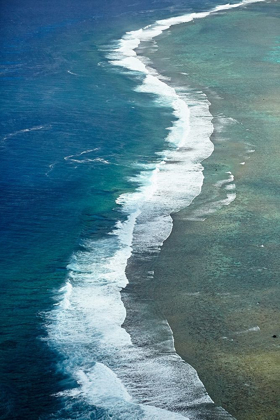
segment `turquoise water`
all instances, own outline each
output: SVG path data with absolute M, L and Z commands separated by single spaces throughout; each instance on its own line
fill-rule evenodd
M 2 418 L 28 419 L 47 418 L 148 418 L 231 418 L 228 414 L 213 403 L 194 370 L 175 353 L 172 332 L 150 297 L 150 284 L 153 280 L 154 261 L 172 228 L 171 213 L 187 206 L 199 194 L 203 179 L 203 169 L 200 162 L 212 153 L 213 145 L 209 138 L 214 128 L 209 108 L 211 92 L 201 65 L 201 74 L 187 80 L 173 75 L 171 81 L 163 79 L 147 67 L 144 72 L 133 71 L 115 61 L 124 59 L 131 48 L 121 51 L 119 41 L 127 31 L 136 30 L 158 20 L 212 9 L 217 2 L 155 2 L 152 10 L 148 3 L 90 3 L 35 4 L 31 1 L 23 6 L 15 1 L 3 7 L 3 33 L 1 98 L 2 102 L 1 137 L 1 221 L 2 293 L 1 360 Z M 146 55 L 158 46 L 150 36 L 140 44 L 139 54 Z M 168 36 L 156 60 L 171 57 Z M 229 162 L 223 167 L 233 174 L 236 156 L 229 147 Z M 272 49 L 264 57 L 269 64 L 278 47 L 275 38 Z M 210 16 L 208 32 L 219 16 Z M 236 146 L 246 155 L 242 141 Z M 185 135 L 190 129 L 192 143 Z M 169 29 L 174 35 L 180 26 Z M 237 126 L 233 125 L 234 135 L 239 132 Z M 146 74 L 155 78 L 151 84 Z M 180 55 L 176 56 L 176 63 L 180 63 Z M 252 26 L 257 17 L 252 15 Z M 213 193 L 210 187 L 205 194 Z

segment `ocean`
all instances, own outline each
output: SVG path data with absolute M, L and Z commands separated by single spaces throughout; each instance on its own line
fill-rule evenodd
M 1 4 L 1 232 L 1 326 L 0 359 L 1 419 L 227 419 L 277 419 L 280 411 L 277 393 L 279 389 L 279 265 L 277 257 L 279 246 L 279 191 L 277 134 L 279 127 L 279 1 L 253 1 L 231 2 L 180 0 L 152 1 L 100 1 L 20 2 L 13 0 Z

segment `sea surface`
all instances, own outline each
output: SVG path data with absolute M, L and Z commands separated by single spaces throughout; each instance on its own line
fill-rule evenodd
M 236 368 L 238 378 L 246 362 L 231 365 L 230 373 L 223 370 L 236 333 L 240 339 L 250 333 L 258 334 L 260 346 L 274 335 L 267 363 L 275 370 L 279 333 L 277 299 L 279 292 L 277 251 L 279 244 L 277 141 L 279 114 L 279 9 L 279 1 L 219 1 L 214 0 L 116 1 L 18 1 L 1 2 L 1 126 L 0 141 L 1 243 L 0 419 L 49 419 L 202 419 L 259 418 L 259 407 L 250 399 L 249 409 L 244 398 L 235 392 L 241 385 L 232 373 Z M 230 323 L 233 329 L 237 306 L 243 321 L 253 298 L 259 304 L 268 293 L 272 300 L 262 310 L 266 325 L 274 324 L 269 333 L 259 321 L 231 333 L 220 329 L 219 319 L 228 319 L 225 308 L 232 307 Z M 234 223 L 247 225 L 242 251 L 243 262 L 222 252 L 222 247 L 228 250 L 237 227 Z M 203 298 L 197 303 L 188 298 L 208 291 L 227 295 L 237 288 L 244 301 L 228 299 L 220 311 L 214 311 L 217 300 Z M 265 386 L 269 395 L 280 385 L 274 377 L 269 383 L 255 380 L 248 393 L 260 397 Z M 221 366 L 196 339 L 198 329 L 213 353 L 225 342 Z M 266 412 L 273 406 L 269 419 L 277 419 L 276 396 L 262 401 Z M 246 240 L 258 226 L 259 237 L 250 248 Z M 250 356 L 250 343 L 241 340 L 240 354 Z M 245 223 L 253 218 L 252 209 L 260 205 L 259 196 L 263 205 L 251 225 Z M 219 226 L 220 243 L 216 244 L 210 226 Z M 251 268 L 257 277 L 257 282 L 247 281 Z M 246 280 L 236 268 L 245 263 Z M 210 336 L 204 335 L 203 325 L 212 327 Z M 211 376 L 213 364 L 223 373 Z M 258 351 L 257 366 L 266 356 Z M 188 255 L 188 265 L 181 256 Z

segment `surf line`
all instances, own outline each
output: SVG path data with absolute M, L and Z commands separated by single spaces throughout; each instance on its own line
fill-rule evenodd
M 192 118 L 189 106 L 183 95 L 177 92 L 177 89 L 170 86 L 154 68 L 147 64 L 144 56 L 138 56 L 136 49 L 143 43 L 151 41 L 173 26 L 180 24 L 191 22 L 197 19 L 205 18 L 213 14 L 263 1 L 265 0 L 245 0 L 235 4 L 228 4 L 217 6 L 209 11 L 197 13 L 193 13 L 156 21 L 156 22 L 138 30 L 128 32 L 118 41 L 118 45 L 107 55 L 112 65 L 121 67 L 129 71 L 144 75 L 144 80 L 135 90 L 139 92 L 155 94 L 158 99 L 166 106 L 168 104 L 173 110 L 173 114 L 178 119 L 174 123 L 166 140 L 175 146 L 178 150 L 183 149 L 191 143 L 192 128 L 191 127 Z M 209 112 L 207 116 L 208 124 L 208 141 L 204 143 L 206 149 L 195 152 L 194 161 L 200 162 L 210 156 L 214 149 L 213 143 L 209 140 L 214 128 L 209 128 L 209 122 L 211 117 L 208 101 L 207 111 Z M 154 178 L 158 178 L 160 172 L 166 170 L 166 164 L 169 159 L 165 159 L 157 164 L 154 173 Z M 227 205 L 236 198 L 236 194 L 229 193 L 227 199 L 220 203 L 222 205 Z M 134 219 L 134 225 L 137 229 L 136 220 L 142 214 L 142 206 L 140 206 L 139 212 Z M 127 203 L 126 197 L 120 197 L 117 203 L 125 205 Z M 201 190 L 201 186 L 196 191 L 193 198 L 199 194 Z M 201 178 L 201 185 L 203 181 L 202 168 L 200 166 Z M 204 96 L 204 105 L 207 101 L 206 94 Z M 175 211 L 180 209 L 180 205 L 173 209 Z M 152 190 L 156 191 L 157 187 L 154 185 Z M 231 173 L 230 182 L 234 179 Z M 132 248 L 132 239 L 129 246 Z M 172 226 L 169 232 L 171 234 Z
M 210 103 L 204 93 L 200 92 L 199 97 L 200 104 L 194 102 L 195 107 L 190 107 L 190 102 L 193 102 L 193 98 L 189 98 L 178 89 L 168 85 L 167 81 L 153 68 L 147 63 L 147 59 L 142 55 L 137 54 L 136 49 L 142 44 L 153 40 L 171 27 L 177 25 L 191 22 L 197 19 L 205 18 L 213 14 L 249 5 L 253 3 L 266 1 L 264 0 L 244 0 L 238 3 L 232 4 L 219 5 L 208 11 L 191 13 L 165 19 L 159 20 L 138 30 L 126 32 L 107 56 L 112 65 L 121 67 L 130 72 L 144 75 L 144 80 L 134 89 L 138 92 L 149 93 L 154 94 L 157 101 L 160 105 L 167 106 L 171 108 L 176 119 L 173 123 L 168 135 L 166 139 L 171 145 L 176 147 L 178 152 L 188 147 L 193 149 L 192 153 L 190 169 L 201 173 L 200 179 L 196 178 L 196 183 L 201 182 L 200 188 L 195 187 L 192 199 L 199 195 L 203 182 L 203 166 L 195 166 L 194 163 L 199 163 L 210 156 L 213 152 L 214 146 L 210 139 L 211 135 L 214 130 L 212 123 L 212 116 L 209 110 Z M 165 151 L 162 162 L 156 164 L 154 179 L 156 183 L 160 172 L 166 171 L 166 164 L 172 155 L 174 159 L 174 154 Z M 221 205 L 228 205 L 236 198 L 236 194 L 228 192 L 226 199 L 220 202 Z M 195 129 L 201 133 L 200 127 L 202 118 L 205 126 L 203 134 L 203 140 L 195 135 Z M 180 206 L 176 205 L 171 211 L 176 211 L 180 210 Z M 194 108 L 199 108 L 204 112 L 197 112 Z M 154 184 L 154 192 L 158 187 Z M 185 208 L 192 200 L 189 203 L 184 203 Z
M 190 140 L 190 110 L 187 101 L 178 93 L 176 89 L 170 86 L 165 82 L 160 74 L 153 68 L 146 64 L 144 56 L 139 57 L 136 51 L 141 43 L 151 41 L 173 26 L 193 21 L 197 19 L 201 19 L 216 13 L 248 5 L 253 3 L 266 1 L 264 0 L 244 0 L 238 3 L 221 5 L 215 7 L 209 11 L 191 13 L 175 17 L 159 20 L 138 30 L 128 32 L 118 41 L 118 45 L 108 55 L 111 65 L 122 67 L 127 70 L 145 75 L 143 82 L 135 90 L 139 92 L 154 94 L 164 105 L 168 105 L 173 109 L 173 113 L 177 120 L 175 121 L 166 140 L 179 148 L 185 147 Z M 208 147 L 204 154 L 200 155 L 201 161 L 210 156 L 215 148 L 212 143 L 212 147 Z M 180 134 L 178 131 L 180 125 Z
M 207 127 L 202 129 L 203 137 L 202 146 L 195 143 L 187 172 L 185 163 L 187 152 L 185 146 L 191 144 L 193 135 L 193 116 L 184 98 L 177 93 L 175 89 L 159 79 L 160 75 L 141 61 L 135 51 L 142 41 L 151 40 L 173 25 L 192 21 L 193 19 L 205 17 L 212 13 L 247 4 L 254 1 L 244 1 L 235 5 L 218 6 L 210 12 L 196 13 L 159 21 L 140 30 L 127 33 L 119 42 L 119 46 L 109 55 L 112 63 L 145 75 L 144 82 L 136 90 L 154 93 L 165 103 L 172 107 L 177 118 L 170 130 L 167 140 L 181 152 L 175 150 L 165 151 L 165 160 L 143 171 L 138 178 L 145 178 L 141 185 L 135 192 L 119 196 L 118 201 L 127 217 L 126 221 L 118 223 L 114 231 L 102 239 L 95 241 L 90 239 L 83 244 L 86 251 L 79 251 L 74 254 L 68 267 L 69 275 L 64 287 L 60 290 L 61 298 L 48 316 L 49 341 L 64 358 L 60 368 L 76 381 L 77 387 L 62 392 L 58 396 L 66 398 L 70 409 L 78 402 L 101 407 L 113 414 L 114 418 L 122 419 L 127 418 L 127 413 L 131 413 L 130 418 L 141 418 L 149 420 L 153 418 L 163 419 L 188 418 L 191 411 L 187 408 L 196 406 L 204 413 L 214 403 L 206 392 L 195 371 L 177 355 L 174 348 L 172 332 L 168 325 L 170 351 L 160 357 L 150 357 L 154 354 L 150 348 L 147 359 L 146 347 L 134 345 L 128 332 L 122 326 L 127 313 L 119 294 L 128 282 L 125 271 L 129 257 L 138 244 L 132 243 L 134 234 L 145 239 L 145 246 L 152 240 L 159 248 L 171 232 L 172 226 L 171 213 L 189 204 L 200 192 L 203 179 L 201 161 L 212 153 L 213 147 L 210 137 L 213 127 L 210 120 L 209 103 L 202 93 L 196 120 L 201 117 L 201 108 L 206 116 Z M 162 237 L 156 239 L 152 235 L 153 222 L 159 220 L 164 222 L 164 233 L 157 229 Z M 152 216 L 147 227 L 143 224 L 137 227 L 136 221 L 143 214 Z M 133 379 L 134 372 L 141 373 L 141 387 L 137 388 Z M 191 185 L 189 198 L 182 198 L 182 192 Z M 219 411 L 213 419 L 226 418 L 226 414 Z M 177 171 L 175 179 L 170 176 L 175 167 Z M 186 404 L 185 409 L 181 410 L 182 396 Z M 182 378 L 187 378 L 188 390 L 185 383 L 182 383 Z M 171 200 L 165 192 L 172 192 Z M 141 233 L 141 227 L 145 227 L 144 234 Z M 183 175 L 185 184 L 181 185 Z
M 266 0 L 242 0 L 244 1 L 234 4 L 228 4 L 217 6 L 206 12 L 201 12 L 191 13 L 179 16 L 156 21 L 156 22 L 138 30 L 127 32 L 119 41 L 119 46 L 109 55 L 109 59 L 111 59 L 111 64 L 123 67 L 129 70 L 136 71 L 146 74 L 148 76 L 155 71 L 144 64 L 142 60 L 137 55 L 135 49 L 138 48 L 141 42 L 150 41 L 158 36 L 171 27 L 183 23 L 188 23 L 194 20 L 204 18 L 214 13 L 228 10 L 248 5 L 252 3 L 261 2 Z

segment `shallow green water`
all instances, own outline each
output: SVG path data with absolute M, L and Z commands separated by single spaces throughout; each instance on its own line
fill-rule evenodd
M 193 90 L 199 88 L 206 93 L 210 101 L 215 129 L 212 139 L 215 145 L 215 152 L 205 163 L 205 180 L 202 193 L 189 208 L 174 215 L 174 231 L 165 244 L 156 271 L 158 307 L 167 317 L 174 332 L 176 349 L 198 372 L 212 398 L 240 420 L 279 418 L 280 362 L 279 255 L 280 220 L 279 169 L 280 90 L 278 57 L 279 47 L 279 2 L 252 5 L 246 9 L 236 10 L 177 27 L 158 41 L 159 50 L 150 54 L 159 71 Z M 228 177 L 228 170 L 234 174 L 236 198 L 229 206 L 218 206 L 214 214 L 206 214 L 230 191 L 216 183 Z M 177 60 L 166 60 L 172 51 Z M 190 221 L 199 214 L 202 220 Z

